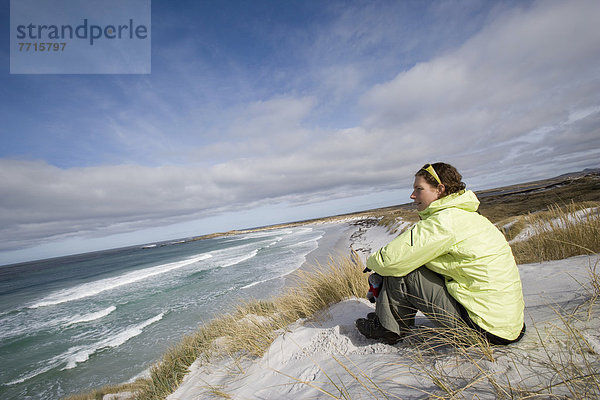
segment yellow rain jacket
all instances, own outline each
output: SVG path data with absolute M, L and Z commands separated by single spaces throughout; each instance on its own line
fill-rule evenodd
M 410 229 L 397 237 L 387 245 L 371 255 L 367 260 L 367 267 L 383 276 L 404 276 L 423 265 L 435 272 L 444 276 L 447 289 L 451 296 L 464 306 L 473 322 L 490 333 L 508 340 L 515 340 L 519 335 L 524 323 L 524 304 L 520 276 L 510 247 L 502 233 L 488 220 L 476 212 L 480 203 L 473 191 L 462 191 L 431 202 L 429 207 L 419 213 L 421 220 Z

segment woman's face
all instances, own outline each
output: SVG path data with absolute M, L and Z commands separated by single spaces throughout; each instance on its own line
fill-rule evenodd
M 431 203 L 439 198 L 443 191 L 443 185 L 434 186 L 428 183 L 424 178 L 420 176 L 416 176 L 414 182 L 413 189 L 414 189 L 410 197 L 414 202 L 417 207 L 417 211 L 422 211 L 426 209 Z

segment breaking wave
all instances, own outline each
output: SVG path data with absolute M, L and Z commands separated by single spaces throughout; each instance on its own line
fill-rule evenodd
M 88 322 L 100 319 L 110 314 L 116 310 L 116 306 L 112 306 L 100 311 L 87 314 L 83 315 L 79 315 L 70 320 L 65 323 L 66 326 L 72 325 L 85 322 Z
M 169 272 L 195 263 L 213 257 L 209 254 L 203 254 L 203 255 L 181 261 L 174 262 L 131 272 L 115 277 L 103 279 L 96 281 L 83 284 L 53 293 L 39 301 L 27 307 L 32 309 L 47 306 L 55 305 L 97 295 L 97 294 L 146 279 L 151 277 Z

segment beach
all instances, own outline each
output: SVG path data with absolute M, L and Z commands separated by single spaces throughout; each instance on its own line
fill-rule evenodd
M 317 248 L 310 253 L 306 255 L 306 260 L 299 269 L 309 270 L 320 265 L 327 265 L 331 258 L 348 257 L 352 248 L 362 256 L 366 257 L 372 252 L 383 246 L 396 236 L 389 233 L 385 227 L 377 225 L 378 219 L 370 217 L 364 218 L 356 217 L 332 223 L 319 223 L 307 225 L 316 229 L 324 231 L 323 237 L 319 239 Z
M 388 228 L 379 224 L 380 218 L 371 216 L 358 216 L 331 223 L 319 223 L 307 225 L 312 226 L 316 229 L 325 229 L 325 234 L 318 242 L 318 248 L 306 256 L 306 260 L 303 266 L 321 264 L 331 256 L 340 256 L 345 257 L 349 256 L 351 249 L 355 250 L 358 254 L 365 258 L 374 251 L 384 246 L 395 237 L 399 232 L 394 233 L 390 232 Z

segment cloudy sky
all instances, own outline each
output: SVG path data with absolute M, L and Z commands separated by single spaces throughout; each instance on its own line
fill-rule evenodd
M 150 75 L 11 75 L 8 39 L 0 42 L 0 264 L 315 217 L 409 202 L 413 173 L 426 162 L 444 161 L 456 165 L 471 189 L 490 188 L 600 166 L 600 1 L 587 1 L 319 1 L 182 1 L 152 0 L 152 62 Z M 10 1 L 0 0 L 1 26 L 9 27 Z

